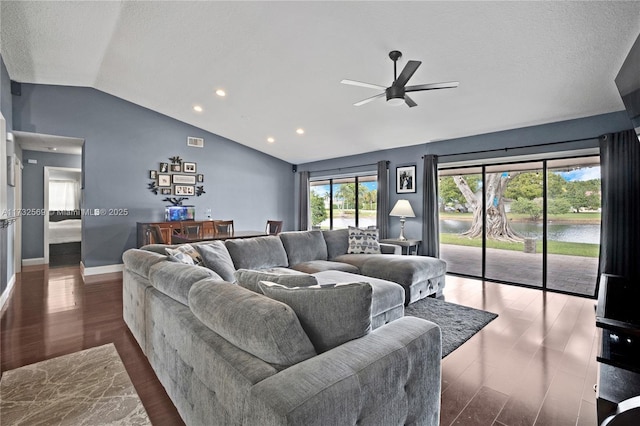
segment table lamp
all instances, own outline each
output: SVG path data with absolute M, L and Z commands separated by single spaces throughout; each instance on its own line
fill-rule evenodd
M 406 217 L 415 217 L 415 214 L 408 200 L 401 199 L 397 201 L 389 215 L 392 216 L 399 216 L 401 225 L 400 235 L 398 240 L 402 241 L 406 241 L 404 234 L 404 226 Z

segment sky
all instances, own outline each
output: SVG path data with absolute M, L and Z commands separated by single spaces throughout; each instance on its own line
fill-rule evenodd
M 587 167 L 565 172 L 558 172 L 565 180 L 570 181 L 586 181 L 601 178 L 600 170 L 600 166 L 596 166 L 592 167 Z

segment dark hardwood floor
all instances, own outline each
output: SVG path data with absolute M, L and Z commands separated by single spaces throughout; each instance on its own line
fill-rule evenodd
M 84 284 L 78 267 L 57 268 L 27 267 L 18 275 L 13 293 L 2 314 L 0 325 L 1 341 L 1 367 L 3 371 L 108 343 L 114 343 L 153 425 L 179 425 L 184 424 L 122 318 L 122 279 Z
M 455 277 L 447 277 L 445 300 L 498 313 L 499 317 L 443 360 L 441 425 L 494 425 L 498 426 L 535 425 L 596 425 L 594 385 L 596 381 L 596 333 L 593 300 Z M 18 275 L 14 291 L 1 318 L 1 367 L 3 371 L 110 342 L 115 344 L 140 397 L 154 425 L 179 425 L 183 423 L 122 319 L 122 295 L 120 279 L 84 285 L 77 267 L 57 268 L 30 267 Z

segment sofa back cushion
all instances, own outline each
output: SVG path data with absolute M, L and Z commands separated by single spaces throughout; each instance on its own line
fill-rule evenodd
M 152 266 L 149 271 L 149 279 L 153 287 L 170 297 L 185 305 L 188 305 L 188 296 L 191 286 L 195 283 L 205 278 L 209 278 L 223 280 L 220 276 L 208 268 L 166 260 L 158 263 Z
M 148 278 L 150 268 L 159 262 L 167 259 L 166 255 L 145 250 L 135 249 L 129 249 L 123 253 L 123 259 L 125 266 L 128 270 L 146 278 Z
M 287 304 L 293 309 L 318 353 L 329 350 L 346 342 L 363 336 L 371 331 L 372 288 L 370 284 L 362 282 L 338 284 L 330 287 L 317 286 L 301 288 L 290 288 L 274 283 L 263 281 L 259 284 L 264 294 L 269 297 Z
M 301 326 L 295 312 L 287 305 L 236 285 L 227 283 L 221 283 L 206 279 L 193 285 L 189 294 L 189 305 L 193 313 L 202 323 L 234 345 L 279 369 L 283 369 L 317 355 L 314 348 Z
M 279 236 L 283 244 L 288 257 L 289 265 L 295 265 L 300 263 L 318 260 L 327 260 L 327 246 L 323 236 L 322 231 L 295 231 L 282 233 Z
M 307 287 L 319 284 L 315 276 L 293 270 L 287 273 L 279 273 L 241 269 L 235 272 L 235 280 L 237 284 L 252 291 L 263 294 L 259 286 L 260 281 L 268 281 L 277 283 L 289 287 Z
M 226 240 L 225 244 L 234 263 L 235 269 L 265 269 L 275 267 L 289 267 L 286 251 L 278 235 L 261 237 L 241 239 L 234 239 Z
M 202 257 L 204 266 L 212 270 L 222 277 L 225 281 L 234 282 L 235 278 L 234 277 L 235 269 L 233 261 L 223 241 L 212 241 L 205 244 L 201 244 L 195 245 L 195 247 Z
M 327 246 L 328 256 L 328 260 L 333 260 L 338 256 L 346 254 L 349 247 L 349 242 L 348 240 L 349 236 L 348 229 L 341 229 L 337 230 L 332 230 L 322 231 Z

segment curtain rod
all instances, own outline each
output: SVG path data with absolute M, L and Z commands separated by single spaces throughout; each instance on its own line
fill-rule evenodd
M 338 171 L 342 171 L 347 169 L 360 168 L 364 167 L 375 166 L 377 167 L 377 163 L 372 163 L 374 164 L 366 164 L 350 166 L 334 168 L 330 169 L 322 170 L 308 171 L 311 173 L 320 173 Z M 389 162 L 390 161 L 386 161 L 388 167 Z
M 521 149 L 548 146 L 578 142 L 591 141 L 589 140 L 599 139 L 599 137 L 593 137 L 587 138 L 577 139 L 565 141 L 552 142 L 540 144 L 529 145 L 514 147 L 497 148 L 493 149 L 477 151 L 450 154 L 436 155 L 439 157 L 446 157 L 463 155 L 476 154 L 495 152 L 506 152 L 510 150 L 514 150 Z M 424 156 L 421 157 L 424 158 Z

